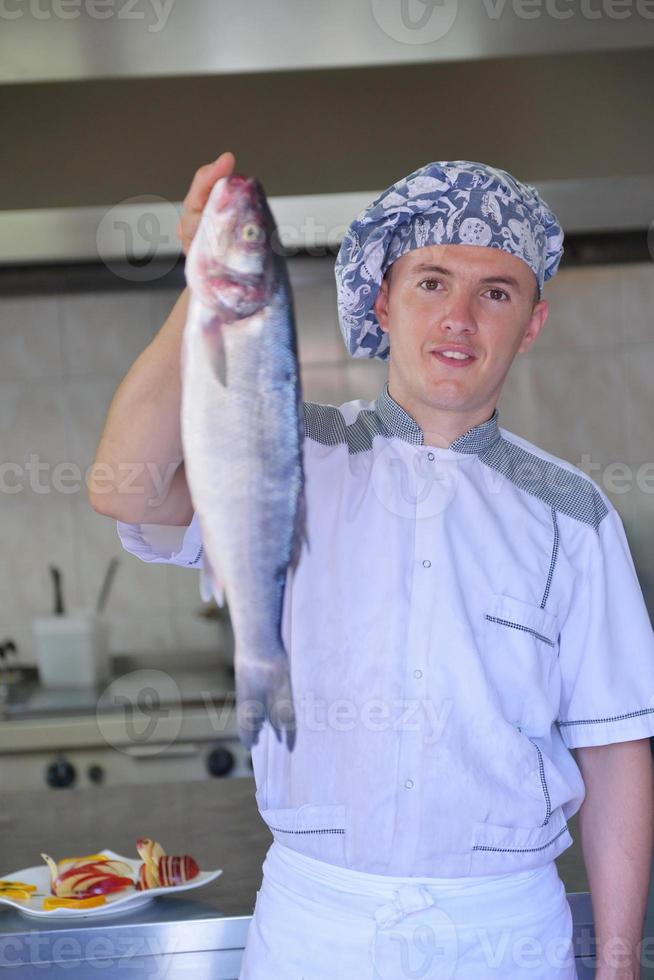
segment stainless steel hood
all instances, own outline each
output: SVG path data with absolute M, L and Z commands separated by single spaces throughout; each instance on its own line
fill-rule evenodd
M 174 227 L 194 169 L 228 147 L 236 152 L 238 170 L 259 176 L 268 192 L 286 245 L 309 250 L 337 244 L 347 223 L 385 186 L 429 160 L 468 158 L 500 166 L 538 187 L 569 232 L 649 230 L 654 218 L 654 131 L 647 92 L 654 89 L 654 0 L 209 0 L 0 0 L 0 110 L 5 138 L 0 145 L 0 264 L 82 261 L 137 261 L 147 252 L 163 258 L 179 252 Z
M 651 0 L 328 0 L 50 0 L 0 0 L 0 83 L 267 71 L 463 60 L 520 55 L 635 49 L 654 43 L 654 5 Z
M 156 201 L 125 204 L 110 209 L 84 208 L 0 211 L 0 265 L 89 261 L 100 261 L 111 268 L 121 266 L 121 277 L 142 281 L 147 280 L 147 268 L 155 275 L 162 275 L 156 260 L 170 260 L 169 267 L 182 254 L 175 232 L 182 204 Z M 618 231 L 644 230 L 649 216 L 654 213 L 654 175 L 641 177 L 539 182 L 538 189 L 560 220 L 567 234 Z M 292 252 L 297 250 L 318 256 L 338 246 L 349 223 L 378 194 L 379 188 L 368 192 L 278 197 L 269 198 L 283 245 Z M 654 259 L 654 225 L 652 221 L 649 231 L 649 247 Z M 124 262 L 133 267 L 133 277 L 124 266 Z

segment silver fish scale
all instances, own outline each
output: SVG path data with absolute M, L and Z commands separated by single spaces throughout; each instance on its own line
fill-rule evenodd
M 192 296 L 184 337 L 182 411 L 182 430 L 187 478 L 200 523 L 205 552 L 223 581 L 236 640 L 235 662 L 238 696 L 265 696 L 266 678 L 284 653 L 281 636 L 283 597 L 288 565 L 302 540 L 303 526 L 302 407 L 291 294 L 284 268 L 271 304 L 250 318 L 222 326 L 228 383 L 224 389 L 211 368 L 201 327 L 212 314 Z

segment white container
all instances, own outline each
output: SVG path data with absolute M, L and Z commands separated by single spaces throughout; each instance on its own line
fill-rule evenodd
M 94 612 L 83 610 L 66 615 L 38 617 L 33 620 L 33 629 L 40 682 L 42 686 L 52 688 L 72 687 L 79 688 L 92 688 L 107 681 L 109 672 L 108 639 L 108 622 Z

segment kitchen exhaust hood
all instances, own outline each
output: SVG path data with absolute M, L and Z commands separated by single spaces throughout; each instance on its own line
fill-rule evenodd
M 327 3 L 293 0 L 0 0 L 0 110 L 5 138 L 0 149 L 0 265 L 58 262 L 136 262 L 152 253 L 158 258 L 180 253 L 174 229 L 194 170 L 228 148 L 236 153 L 238 170 L 257 175 L 265 186 L 287 247 L 309 250 L 337 245 L 348 222 L 384 187 L 432 159 L 483 159 L 538 187 L 569 233 L 636 231 L 651 235 L 654 218 L 654 132 L 647 92 L 654 91 L 654 0 L 331 0 Z
M 651 45 L 654 34 L 654 3 L 650 0 L 331 0 L 324 2 L 301 0 L 2 0 L 0 7 L 0 83 L 39 82 L 107 78 L 237 73 L 469 60 L 507 56 L 635 49 Z

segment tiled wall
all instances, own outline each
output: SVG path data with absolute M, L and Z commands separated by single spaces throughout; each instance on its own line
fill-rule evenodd
M 124 374 L 164 321 L 178 291 L 132 290 L 120 292 L 0 300 L 0 452 L 2 465 L 0 577 L 0 640 L 10 636 L 18 643 L 22 662 L 34 662 L 31 617 L 52 611 L 52 592 L 48 566 L 52 562 L 62 569 L 65 600 L 69 607 L 94 605 L 108 561 L 113 554 L 122 558 L 107 611 L 112 623 L 113 651 L 180 651 L 215 648 L 217 626 L 196 614 L 201 605 L 197 572 L 141 562 L 122 551 L 113 521 L 94 512 L 74 471 L 54 471 L 57 464 L 72 463 L 82 476 L 92 461 L 111 398 Z M 564 269 L 545 287 L 552 313 L 534 347 L 515 361 L 499 401 L 500 425 L 585 468 L 584 453 L 596 468 L 591 471 L 621 513 L 650 610 L 654 614 L 654 428 L 652 424 L 654 360 L 654 266 L 645 264 Z M 385 383 L 387 365 L 348 358 L 337 324 L 331 260 L 297 259 L 290 262 L 297 308 L 304 397 L 335 405 L 356 397 L 373 398 Z M 612 473 L 610 463 L 626 466 L 620 480 Z M 18 479 L 24 484 L 19 493 L 6 491 Z M 50 465 L 36 474 L 34 463 Z

